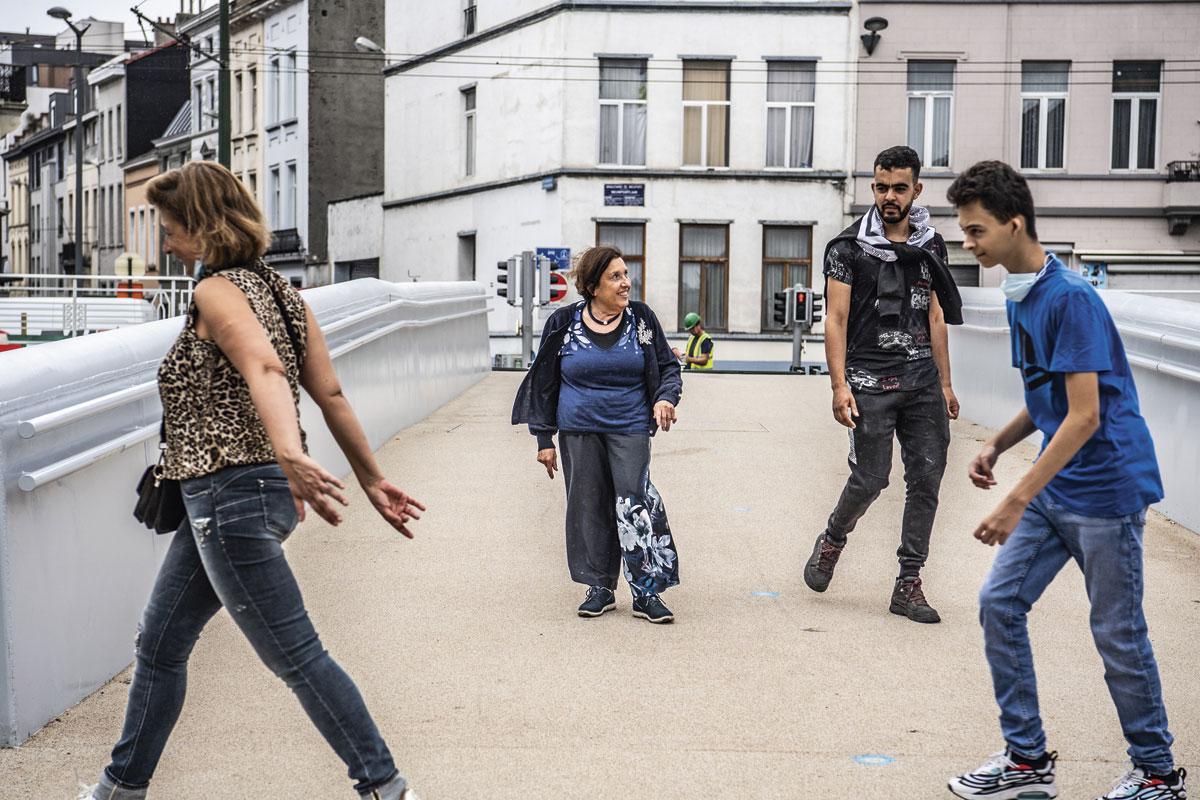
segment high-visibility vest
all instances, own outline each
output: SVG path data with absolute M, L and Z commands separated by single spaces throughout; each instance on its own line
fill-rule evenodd
M 698 337 L 693 335 L 689 336 L 686 346 L 685 355 L 693 357 L 703 357 L 701 349 L 702 344 L 707 341 L 712 342 L 712 337 L 705 331 Z M 686 366 L 687 369 L 698 370 L 710 370 L 714 368 L 715 362 L 715 348 L 709 352 L 710 357 L 708 363 L 704 365 L 689 363 Z

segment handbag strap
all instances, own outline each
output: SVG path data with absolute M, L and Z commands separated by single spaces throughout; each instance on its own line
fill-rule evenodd
M 276 305 L 288 335 L 293 354 L 298 370 L 302 370 L 303 364 L 299 340 L 293 325 L 290 315 L 278 293 L 272 283 L 262 271 L 263 267 L 256 264 L 253 271 L 260 277 L 266 285 Z

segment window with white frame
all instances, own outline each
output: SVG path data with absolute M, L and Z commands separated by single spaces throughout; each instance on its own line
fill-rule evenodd
M 283 114 L 285 119 L 294 119 L 297 114 L 297 55 L 295 51 L 288 52 L 283 60 L 284 78 L 284 87 L 285 93 Z
M 115 135 L 116 157 L 120 160 L 123 156 L 123 149 L 124 131 L 122 111 L 122 105 L 117 103 L 115 118 Z
M 272 125 L 280 121 L 280 97 L 281 91 L 280 60 L 279 55 L 271 58 L 268 65 L 269 73 L 268 79 L 266 124 Z
M 1066 115 L 1070 61 L 1022 61 L 1021 169 L 1060 169 L 1064 167 Z
M 909 60 L 907 66 L 908 130 L 908 145 L 916 151 L 925 167 L 940 168 L 950 168 L 953 91 L 956 65 L 954 61 L 932 60 Z
M 217 127 L 217 122 L 218 116 L 216 112 L 217 100 L 218 102 L 216 87 L 215 78 L 209 78 L 206 83 L 206 91 L 208 112 L 207 116 L 208 122 L 208 127 L 213 128 Z
M 684 60 L 683 65 L 683 166 L 728 167 L 729 146 L 730 84 L 730 62 L 715 60 Z
M 812 61 L 769 61 L 768 66 L 766 153 L 765 166 L 780 168 L 810 168 L 812 164 L 813 134 L 815 109 L 815 81 L 816 63 Z
M 257 69 L 251 68 L 248 75 L 249 85 L 249 98 L 248 121 L 247 130 L 254 130 L 257 126 L 257 114 L 258 92 Z
M 243 83 L 243 75 L 239 72 L 235 77 L 235 87 L 233 109 L 234 118 L 232 127 L 234 131 L 241 133 L 243 130 L 244 106 Z
M 278 166 L 269 169 L 268 186 L 268 214 L 270 223 L 273 230 L 278 230 L 281 228 L 280 223 L 280 207 L 281 201 L 280 170 Z
M 476 0 L 464 0 L 464 7 L 463 12 L 464 18 L 463 33 L 464 37 L 472 35 L 476 32 L 476 19 L 477 7 Z
M 464 176 L 469 177 L 475 175 L 476 165 L 476 87 L 468 87 L 461 91 L 463 100 L 464 118 Z
M 203 131 L 203 112 L 204 108 L 203 101 L 203 88 L 202 83 L 198 82 L 193 85 L 192 115 L 193 131 L 198 132 Z
M 1114 61 L 1112 76 L 1113 108 L 1111 168 L 1115 170 L 1155 170 L 1157 161 L 1157 141 L 1162 61 Z
M 644 166 L 646 151 L 647 108 L 647 61 L 643 59 L 600 58 L 600 72 L 599 163 Z
M 284 203 L 284 228 L 295 228 L 297 224 L 297 167 L 295 161 L 285 164 Z

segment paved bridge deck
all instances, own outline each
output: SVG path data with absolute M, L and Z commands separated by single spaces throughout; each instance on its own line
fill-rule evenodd
M 846 437 L 829 415 L 827 379 L 786 376 L 688 375 L 678 428 L 656 439 L 652 468 L 679 543 L 683 584 L 666 595 L 678 622 L 661 628 L 630 617 L 627 590 L 619 590 L 619 611 L 585 622 L 572 613 L 583 592 L 565 574 L 562 478 L 551 483 L 534 459 L 534 441 L 506 421 L 519 375 L 497 373 L 385 446 L 380 455 L 390 477 L 430 505 L 414 542 L 389 532 L 355 493 L 345 524 L 333 529 L 312 515 L 286 546 L 325 644 L 359 684 L 403 771 L 426 800 L 632 797 L 673 798 L 804 798 L 910 800 L 946 797 L 944 779 L 1001 746 L 976 614 L 976 594 L 993 554 L 969 535 L 999 495 L 972 489 L 964 472 L 985 430 L 957 422 L 925 586 L 944 624 L 924 627 L 887 613 L 903 491 L 899 473 L 854 534 L 829 593 L 817 595 L 804 588 L 800 568 L 845 478 Z M 341 764 L 222 612 L 208 628 L 194 652 L 187 705 L 151 790 L 151 798 L 353 798 Z M 1088 631 L 1086 600 L 1078 570 L 1068 567 L 1032 615 L 1032 631 L 1050 744 L 1060 752 L 1060 796 L 1087 799 L 1104 790 L 1123 768 L 1125 747 Z M 1147 609 L 1181 764 L 1200 766 L 1200 650 L 1200 537 L 1153 514 L 1147 526 Z M 100 769 L 119 730 L 128 671 L 17 749 L 0 751 L 0 798 L 68 798 Z M 997 478 L 1009 486 L 1034 452 L 1028 447 L 1000 462 Z

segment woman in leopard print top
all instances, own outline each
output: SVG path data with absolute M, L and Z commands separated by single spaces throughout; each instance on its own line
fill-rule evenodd
M 84 795 L 95 800 L 142 800 L 182 706 L 188 657 L 205 624 L 224 606 L 268 667 L 287 683 L 321 733 L 346 764 L 360 796 L 377 800 L 414 800 L 353 682 L 325 651 L 305 610 L 299 589 L 283 554 L 282 543 L 304 517 L 306 503 L 331 525 L 341 521 L 338 505 L 347 505 L 343 483 L 307 455 L 298 410 L 300 386 L 312 396 L 371 503 L 385 520 L 406 537 L 424 506 L 383 478 L 359 422 L 339 386 L 324 337 L 310 309 L 282 277 L 260 260 L 271 238 L 256 201 L 231 172 L 211 162 L 193 162 L 153 179 L 147 193 L 163 224 L 166 249 L 186 263 L 205 263 L 183 331 L 163 360 L 159 374 L 166 435 L 166 477 L 179 479 L 187 516 L 170 545 L 143 618 L 123 731 L 98 785 Z

